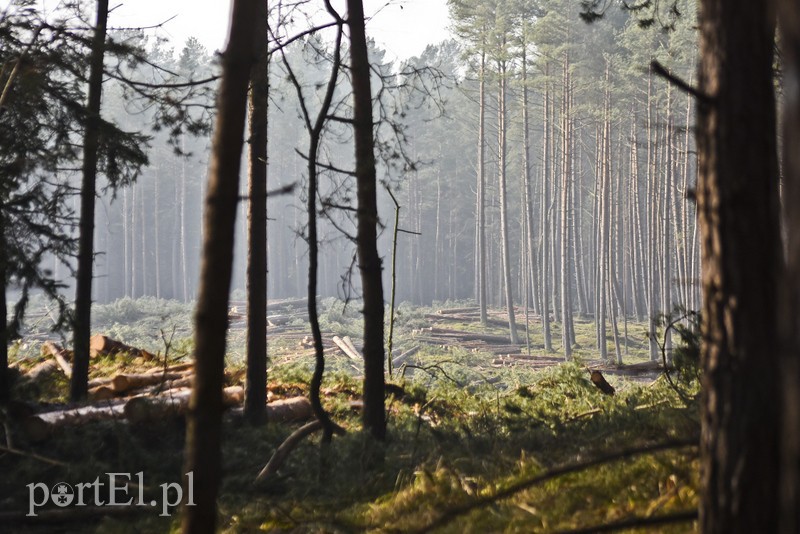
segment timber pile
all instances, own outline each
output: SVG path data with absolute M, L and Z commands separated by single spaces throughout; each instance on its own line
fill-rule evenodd
M 504 336 L 485 334 L 435 327 L 430 327 L 413 330 L 412 334 L 414 341 L 442 347 L 446 349 L 457 347 L 474 352 L 487 352 L 497 355 L 521 352 L 521 346 L 510 344 L 508 338 Z
M 102 355 L 114 356 L 122 354 L 127 354 L 133 357 L 140 357 L 147 361 L 155 359 L 155 355 L 145 350 L 133 347 L 119 341 L 110 338 L 101 334 L 95 334 L 90 339 L 90 356 L 95 357 Z

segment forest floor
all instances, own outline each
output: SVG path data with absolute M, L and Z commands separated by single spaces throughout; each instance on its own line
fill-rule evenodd
M 248 426 L 233 408 L 224 423 L 224 477 L 219 500 L 221 532 L 598 532 L 599 525 L 610 525 L 616 531 L 636 525 L 643 532 L 693 532 L 699 474 L 696 444 L 699 431 L 697 376 L 691 368 L 671 372 L 671 381 L 647 359 L 646 325 L 634 321 L 620 326 L 623 366 L 599 360 L 592 321 L 575 318 L 576 342 L 573 361 L 564 362 L 559 325 L 553 322 L 553 353 L 545 353 L 539 318 L 530 314 L 528 344 L 523 310 L 519 310 L 521 344 L 510 345 L 504 311 L 492 309 L 488 326 L 481 326 L 475 308 L 467 302 L 429 308 L 399 305 L 395 325 L 392 381 L 403 393 L 387 397 L 388 441 L 377 449 L 361 434 L 359 406 L 361 363 L 339 347 L 349 341 L 357 352 L 362 323 L 357 305 L 327 299 L 319 303 L 327 363 L 322 399 L 332 418 L 349 432 L 323 446 L 317 433 L 299 443 L 279 472 L 259 483 L 254 480 L 279 445 L 303 422 Z M 168 500 L 164 484 L 180 483 L 185 429 L 182 416 L 171 415 L 132 422 L 120 417 L 58 426 L 57 432 L 33 439 L 16 426 L 11 414 L 4 414 L 0 459 L 0 532 L 172 532 L 179 527 L 179 515 L 174 507 L 159 507 Z M 147 298 L 127 299 L 94 308 L 94 331 L 156 354 L 152 361 L 118 355 L 97 357 L 92 361 L 91 377 L 100 381 L 123 373 L 138 374 L 191 360 L 191 306 Z M 270 312 L 269 378 L 271 400 L 307 395 L 313 361 L 303 299 L 271 303 Z M 64 408 L 68 389 L 67 377 L 56 371 L 34 385 L 24 380 L 28 372 L 49 357 L 40 354 L 48 314 L 44 313 L 12 352 L 12 363 L 20 376 L 15 393 L 40 413 Z M 31 485 L 90 483 L 99 477 L 107 483 L 100 495 L 108 503 L 108 473 L 131 473 L 128 496 L 160 506 L 66 507 L 43 505 L 30 518 L 31 495 L 46 501 Z M 236 388 L 243 380 L 244 344 L 243 307 L 234 303 L 230 315 L 227 385 Z M 600 369 L 617 393 L 607 396 L 592 383 L 590 371 Z M 608 335 L 609 357 L 615 358 L 613 336 Z M 110 406 L 122 398 L 93 402 Z

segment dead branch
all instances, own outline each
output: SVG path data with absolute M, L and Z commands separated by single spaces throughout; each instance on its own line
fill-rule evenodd
M 264 468 L 260 471 L 255 480 L 256 483 L 265 480 L 277 472 L 284 463 L 293 449 L 306 437 L 322 429 L 322 423 L 318 420 L 314 420 L 294 431 L 278 448 L 272 456 Z

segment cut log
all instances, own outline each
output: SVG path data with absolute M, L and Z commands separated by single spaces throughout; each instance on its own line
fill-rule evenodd
M 280 422 L 282 423 L 307 420 L 314 416 L 311 404 L 308 398 L 300 396 L 283 399 L 272 402 L 267 405 L 267 419 L 271 422 Z
M 416 346 L 407 350 L 392 360 L 392 364 L 394 368 L 398 368 L 405 363 L 420 350 L 420 346 Z
M 66 376 L 71 379 L 72 373 L 72 367 L 68 360 L 71 359 L 71 355 L 69 351 L 66 350 L 54 342 L 50 341 L 47 341 L 42 344 L 41 350 L 42 354 L 53 357 Z
M 437 314 L 442 315 L 456 314 L 469 313 L 475 313 L 481 310 L 477 307 L 464 307 L 462 308 L 453 308 L 441 309 L 437 310 Z
M 89 389 L 88 393 L 90 400 L 97 401 L 106 400 L 114 398 L 116 395 L 115 391 L 107 385 L 99 385 Z
M 30 381 L 35 382 L 50 374 L 54 373 L 58 367 L 56 360 L 47 360 L 37 364 L 33 367 L 25 374 L 25 378 Z
M 161 383 L 167 381 L 183 378 L 183 375 L 176 373 L 169 373 L 165 375 L 163 374 L 121 374 L 114 376 L 111 382 L 111 389 L 116 393 L 122 393 L 136 389 Z
M 119 354 L 129 354 L 134 357 L 142 357 L 146 362 L 155 358 L 153 354 L 145 350 L 139 349 L 113 339 L 101 334 L 94 334 L 90 340 L 90 354 L 93 358 L 99 355 L 108 355 L 113 356 Z
M 147 370 L 144 374 L 157 374 L 166 372 L 167 373 L 182 373 L 187 371 L 191 371 L 194 367 L 194 362 L 183 362 L 185 363 L 176 364 L 165 368 L 163 367 L 158 367 Z
M 359 358 L 363 360 L 363 358 L 361 355 L 361 351 L 358 349 L 356 347 L 352 340 L 349 336 L 344 336 L 342 339 L 343 342 L 347 344 L 347 345 L 351 350 L 353 352 L 358 355 L 359 355 Z
M 97 406 L 91 405 L 78 408 L 60 410 L 42 413 L 27 418 L 22 421 L 23 431 L 32 442 L 40 442 L 53 435 L 56 429 L 62 426 L 82 424 L 92 421 L 108 420 L 123 416 L 123 405 L 119 403 L 109 405 Z
M 127 401 L 124 405 L 124 415 L 132 423 L 140 423 L 186 414 L 192 389 L 186 388 L 185 389 L 169 390 L 158 396 L 152 397 L 145 396 L 135 397 Z M 234 386 L 223 389 L 223 404 L 228 407 L 237 405 L 242 403 L 244 396 L 244 389 L 240 386 Z
M 341 338 L 338 336 L 333 336 L 333 341 L 348 357 L 357 362 L 362 363 L 363 359 L 361 355 L 353 348 Z

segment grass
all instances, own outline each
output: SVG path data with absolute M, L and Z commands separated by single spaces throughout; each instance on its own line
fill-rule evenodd
M 406 532 L 422 530 L 451 509 L 495 496 L 498 492 L 558 467 L 583 462 L 620 450 L 698 436 L 697 380 L 683 381 L 684 397 L 677 394 L 663 378 L 645 384 L 611 376 L 607 377 L 618 390 L 613 398 L 602 394 L 589 380 L 587 371 L 578 362 L 536 371 L 522 367 L 487 368 L 491 355 L 454 348 L 425 347 L 418 353 L 423 367 L 403 377 L 404 399 L 387 398 L 388 438 L 377 462 L 368 441 L 360 431 L 359 415 L 349 402 L 358 398 L 360 383 L 343 359 L 330 358 L 322 400 L 334 419 L 349 431 L 324 447 L 315 435 L 301 443 L 275 478 L 257 485 L 252 482 L 277 446 L 297 427 L 273 424 L 255 428 L 229 416 L 224 425 L 224 479 L 220 494 L 220 531 L 228 533 L 261 532 Z M 690 447 L 634 456 L 552 479 L 462 514 L 436 530 L 443 532 L 552 532 L 601 524 L 635 516 L 644 517 L 696 509 L 699 471 L 696 450 Z M 180 481 L 184 435 L 183 420 L 157 421 L 138 427 L 111 421 L 67 428 L 58 438 L 39 445 L 16 439 L 17 448 L 64 461 L 66 466 L 52 466 L 25 456 L 0 455 L 0 510 L 27 510 L 27 484 L 90 481 L 106 472 L 145 472 L 147 498 L 158 496 L 159 484 Z M 289 358 L 297 348 L 292 342 L 271 341 L 270 383 L 290 394 L 306 393 L 310 377 L 310 358 Z M 147 508 L 131 517 L 70 524 L 69 532 L 166 532 L 178 529 L 178 516 L 163 518 Z M 403 305 L 396 332 L 399 343 L 411 343 L 409 332 L 431 311 Z M 575 323 L 579 359 L 595 359 L 593 323 L 582 320 Z M 331 329 L 336 322 L 347 326 L 342 334 L 357 330 L 350 312 L 329 306 L 325 316 Z M 646 532 L 687 532 L 697 528 L 690 523 L 649 527 Z M 49 384 L 45 397 L 54 402 L 63 399 L 66 381 Z M 95 372 L 109 374 L 120 370 L 120 361 L 104 361 Z M 646 357 L 646 346 L 629 345 L 631 362 Z M 242 371 L 239 357 L 228 357 L 235 374 Z M 541 342 L 538 324 L 531 331 L 537 344 Z

